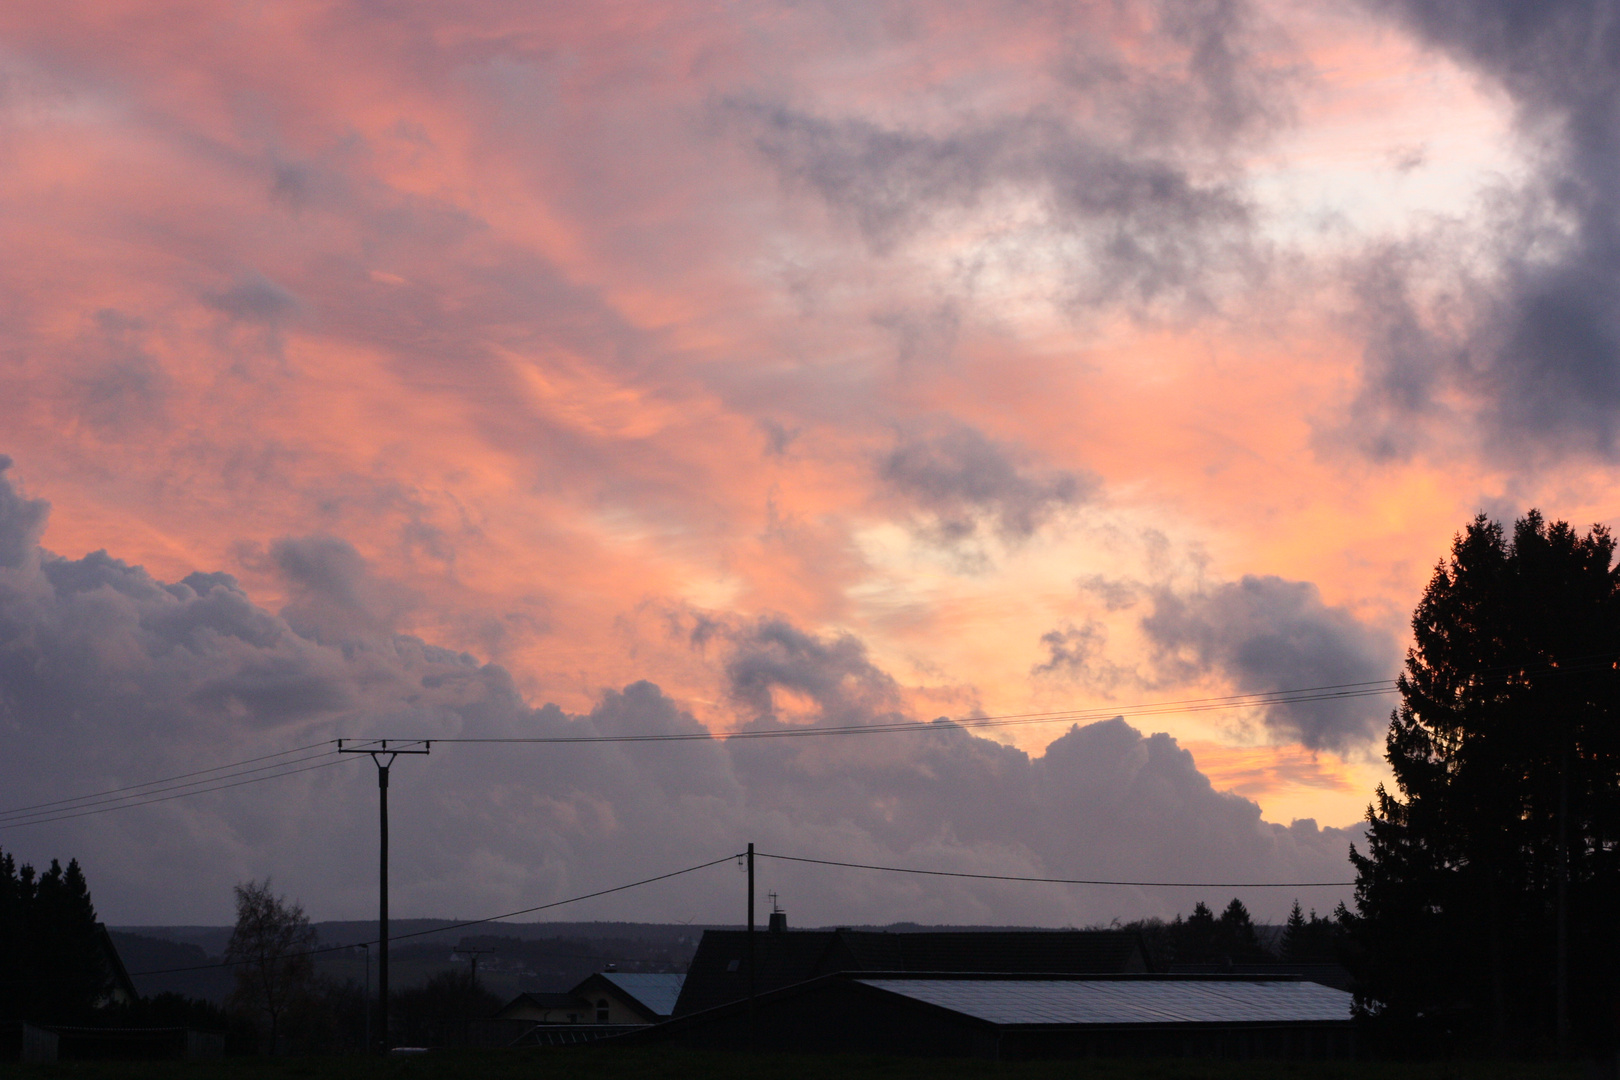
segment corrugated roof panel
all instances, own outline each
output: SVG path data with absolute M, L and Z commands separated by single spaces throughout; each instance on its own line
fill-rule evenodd
M 658 1015 L 667 1016 L 673 1012 L 685 979 L 684 974 L 633 973 L 604 972 L 601 975 Z
M 1027 980 L 861 979 L 864 984 L 997 1024 L 1125 1024 L 1302 1022 L 1349 1021 L 1352 995 L 1311 982 L 1137 980 L 1117 981 L 1063 980 Z

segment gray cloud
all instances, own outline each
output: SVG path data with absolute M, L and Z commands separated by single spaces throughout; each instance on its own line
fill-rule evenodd
M 1115 612 L 1133 607 L 1140 599 L 1141 588 L 1133 582 L 1110 579 L 1098 573 L 1079 580 L 1077 585 L 1081 592 L 1099 600 L 1108 612 Z
M 1054 676 L 1069 679 L 1106 694 L 1123 682 L 1135 677 L 1135 672 L 1108 661 L 1104 656 L 1108 637 L 1106 625 L 1090 619 L 1082 626 L 1066 625 L 1043 634 L 1039 641 L 1048 653 L 1048 660 L 1031 667 L 1032 676 Z
M 1100 24 L 1110 17 L 1103 12 L 1058 19 L 1047 29 L 1055 43 L 1049 62 L 1028 77 L 1046 83 L 1040 104 L 1001 111 L 966 110 L 913 123 L 879 122 L 761 97 L 732 96 L 728 105 L 761 156 L 791 185 L 815 194 L 837 215 L 853 223 L 872 247 L 886 253 L 919 230 L 957 213 L 993 209 L 983 222 L 993 235 L 1019 228 L 1038 229 L 1044 237 L 1041 269 L 1066 275 L 1066 300 L 1077 305 L 1123 302 L 1141 309 L 1210 307 L 1225 283 L 1264 274 L 1266 254 L 1252 235 L 1254 216 L 1235 151 L 1257 145 L 1290 120 L 1288 89 L 1302 69 L 1285 37 L 1246 0 L 1151 0 L 1117 5 L 1112 14 L 1135 31 L 1152 28 L 1147 40 L 1127 53 Z M 963 254 L 963 271 L 971 277 L 983 253 Z M 1008 215 L 1003 198 L 1023 208 Z
M 1353 831 L 1267 824 L 1252 801 L 1216 791 L 1172 738 L 1142 734 L 1118 720 L 1067 730 L 1035 757 L 939 721 L 910 733 L 837 738 L 509 747 L 444 746 L 395 768 L 391 805 L 396 835 L 410 838 L 396 856 L 394 908 L 402 914 L 466 915 L 505 910 L 583 892 L 734 851 L 751 839 L 767 850 L 978 871 L 1131 878 L 1338 880 Z M 12 807 L 172 775 L 337 736 L 526 736 L 701 732 L 683 705 L 645 681 L 606 691 L 583 713 L 526 705 L 503 669 L 387 631 L 386 620 L 353 617 L 369 573 L 350 547 L 328 537 L 272 546 L 290 581 L 340 608 L 341 642 L 256 606 L 228 574 L 198 573 L 168 584 L 103 552 L 66 560 L 36 547 L 47 509 L 0 477 L 0 732 L 7 742 L 0 777 Z M 128 811 L 23 828 L 0 826 L 6 849 L 34 862 L 73 854 L 87 867 L 103 916 L 121 922 L 225 921 L 233 882 L 270 873 L 318 917 L 361 917 L 373 904 L 370 875 L 376 785 L 363 761 Z M 713 621 L 706 641 L 749 728 L 861 723 L 907 717 L 903 691 L 850 635 L 816 635 L 783 620 Z M 800 922 L 897 920 L 1074 923 L 1172 911 L 1190 902 L 1182 891 L 1058 889 L 866 875 L 767 863 L 763 885 L 782 893 Z M 583 917 L 724 920 L 738 916 L 738 886 L 729 867 L 569 912 Z M 1247 896 L 1257 912 L 1280 916 L 1288 898 Z M 800 709 L 789 719 L 773 700 L 780 691 L 796 694 Z
M 1457 389 L 1473 401 L 1481 441 L 1496 453 L 1522 460 L 1525 451 L 1597 453 L 1612 458 L 1620 449 L 1620 315 L 1612 300 L 1620 290 L 1620 174 L 1613 168 L 1620 146 L 1620 13 L 1613 2 L 1569 0 L 1530 4 L 1499 0 L 1456 3 L 1437 0 L 1372 0 L 1370 6 L 1399 20 L 1425 41 L 1499 83 L 1516 103 L 1525 140 L 1541 156 L 1539 176 L 1496 224 L 1494 259 L 1500 270 L 1489 280 L 1466 283 L 1472 293 L 1467 322 L 1454 334 L 1420 334 L 1402 304 L 1387 308 L 1387 331 L 1375 331 L 1368 355 L 1368 385 L 1357 407 L 1396 437 L 1375 436 L 1368 447 L 1377 456 L 1411 451 L 1402 429 L 1415 417 L 1441 421 L 1436 404 L 1445 389 Z M 1463 263 L 1454 243 L 1428 241 L 1422 257 L 1433 266 Z
M 4 475 L 14 463 L 10 457 L 0 453 L 0 568 L 22 568 L 28 560 L 36 556 L 38 541 L 43 533 L 48 514 L 48 504 L 44 500 L 30 499 L 20 495 Z
M 864 644 L 850 634 L 825 639 L 806 632 L 782 618 L 766 618 L 732 635 L 732 651 L 724 667 L 731 696 L 757 718 L 773 718 L 778 710 L 771 691 L 784 690 L 800 694 L 814 702 L 821 716 L 849 723 L 881 714 L 894 719 L 899 702 L 899 689 L 894 680 L 869 661 Z
M 290 600 L 280 613 L 296 631 L 319 642 L 339 642 L 390 633 L 416 600 L 409 590 L 378 578 L 358 551 L 344 539 L 328 536 L 278 539 L 269 549 L 269 559 L 289 589 Z
M 257 272 L 243 274 L 233 286 L 220 292 L 205 294 L 203 298 L 208 305 L 236 319 L 275 326 L 298 312 L 304 306 L 298 297 L 289 290 Z
M 1003 538 L 1027 538 L 1056 510 L 1084 502 L 1095 492 L 1096 479 L 1079 472 L 1033 468 L 1019 449 L 990 439 L 976 429 L 958 424 L 932 435 L 904 437 L 879 463 L 879 476 L 889 489 L 932 517 L 933 526 L 945 541 L 964 540 L 976 534 L 982 521 L 989 521 Z
M 1229 677 L 1245 694 L 1393 679 L 1401 657 L 1393 636 L 1365 624 L 1345 609 L 1324 605 L 1314 584 L 1267 576 L 1245 576 L 1238 582 L 1228 583 L 1185 597 L 1166 587 L 1153 591 L 1153 610 L 1140 623 L 1156 651 L 1155 660 L 1161 682 L 1184 682 L 1213 669 Z M 1382 724 L 1386 704 L 1378 699 L 1327 700 L 1267 706 L 1263 722 L 1275 733 L 1316 749 L 1345 750 L 1362 746 Z
M 1044 116 L 1025 116 L 942 134 L 880 126 L 863 119 L 828 120 L 785 108 L 756 106 L 745 111 L 755 125 L 758 151 L 784 176 L 816 193 L 840 214 L 851 218 L 875 249 L 886 250 L 942 212 L 971 209 L 998 192 L 1032 193 L 1045 204 L 1048 228 L 1076 242 L 1070 267 L 1075 300 L 1088 303 L 1119 300 L 1150 304 L 1163 301 L 1200 306 L 1209 303 L 1208 280 L 1213 274 L 1259 270 L 1259 255 L 1248 238 L 1252 212 L 1238 185 L 1225 179 L 1205 177 L 1172 158 L 1126 151 Z

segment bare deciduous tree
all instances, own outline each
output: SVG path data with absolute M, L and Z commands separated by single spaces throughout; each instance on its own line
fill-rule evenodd
M 268 876 L 262 883 L 251 881 L 235 886 L 237 920 L 226 950 L 226 959 L 235 965 L 236 985 L 231 998 L 231 1006 L 256 1018 L 267 1018 L 270 1053 L 277 1052 L 281 1022 L 291 1006 L 310 990 L 313 977 L 311 954 L 317 936 L 300 904 L 275 896 Z

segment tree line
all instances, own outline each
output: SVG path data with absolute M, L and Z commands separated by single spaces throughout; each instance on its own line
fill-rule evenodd
M 1316 965 L 1341 963 L 1344 950 L 1343 904 L 1328 916 L 1319 916 L 1314 909 L 1306 913 L 1296 899 L 1280 935 L 1272 942 L 1264 942 L 1244 903 L 1234 897 L 1218 916 L 1201 900 L 1187 916 L 1176 915 L 1172 920 L 1153 919 L 1137 920 L 1117 926 L 1142 935 L 1152 966 L 1160 972 L 1190 966 L 1217 973 L 1244 965 Z

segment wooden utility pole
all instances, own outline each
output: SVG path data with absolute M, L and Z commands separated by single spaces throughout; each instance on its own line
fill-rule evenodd
M 747 930 L 746 934 L 748 971 L 747 976 L 747 984 L 749 1007 L 749 1020 L 751 1032 L 755 1025 L 756 1012 L 755 999 L 757 989 L 755 935 L 755 847 L 751 841 L 747 846 Z
M 377 766 L 379 791 L 379 941 L 378 985 L 380 1012 L 380 1050 L 386 1054 L 390 1042 L 389 1003 L 388 816 L 389 771 L 396 757 L 400 755 L 427 755 L 432 747 L 430 742 L 408 741 L 389 748 L 389 740 L 364 740 L 358 746 L 346 747 L 343 740 L 339 740 L 338 749 L 340 753 L 368 753 Z

